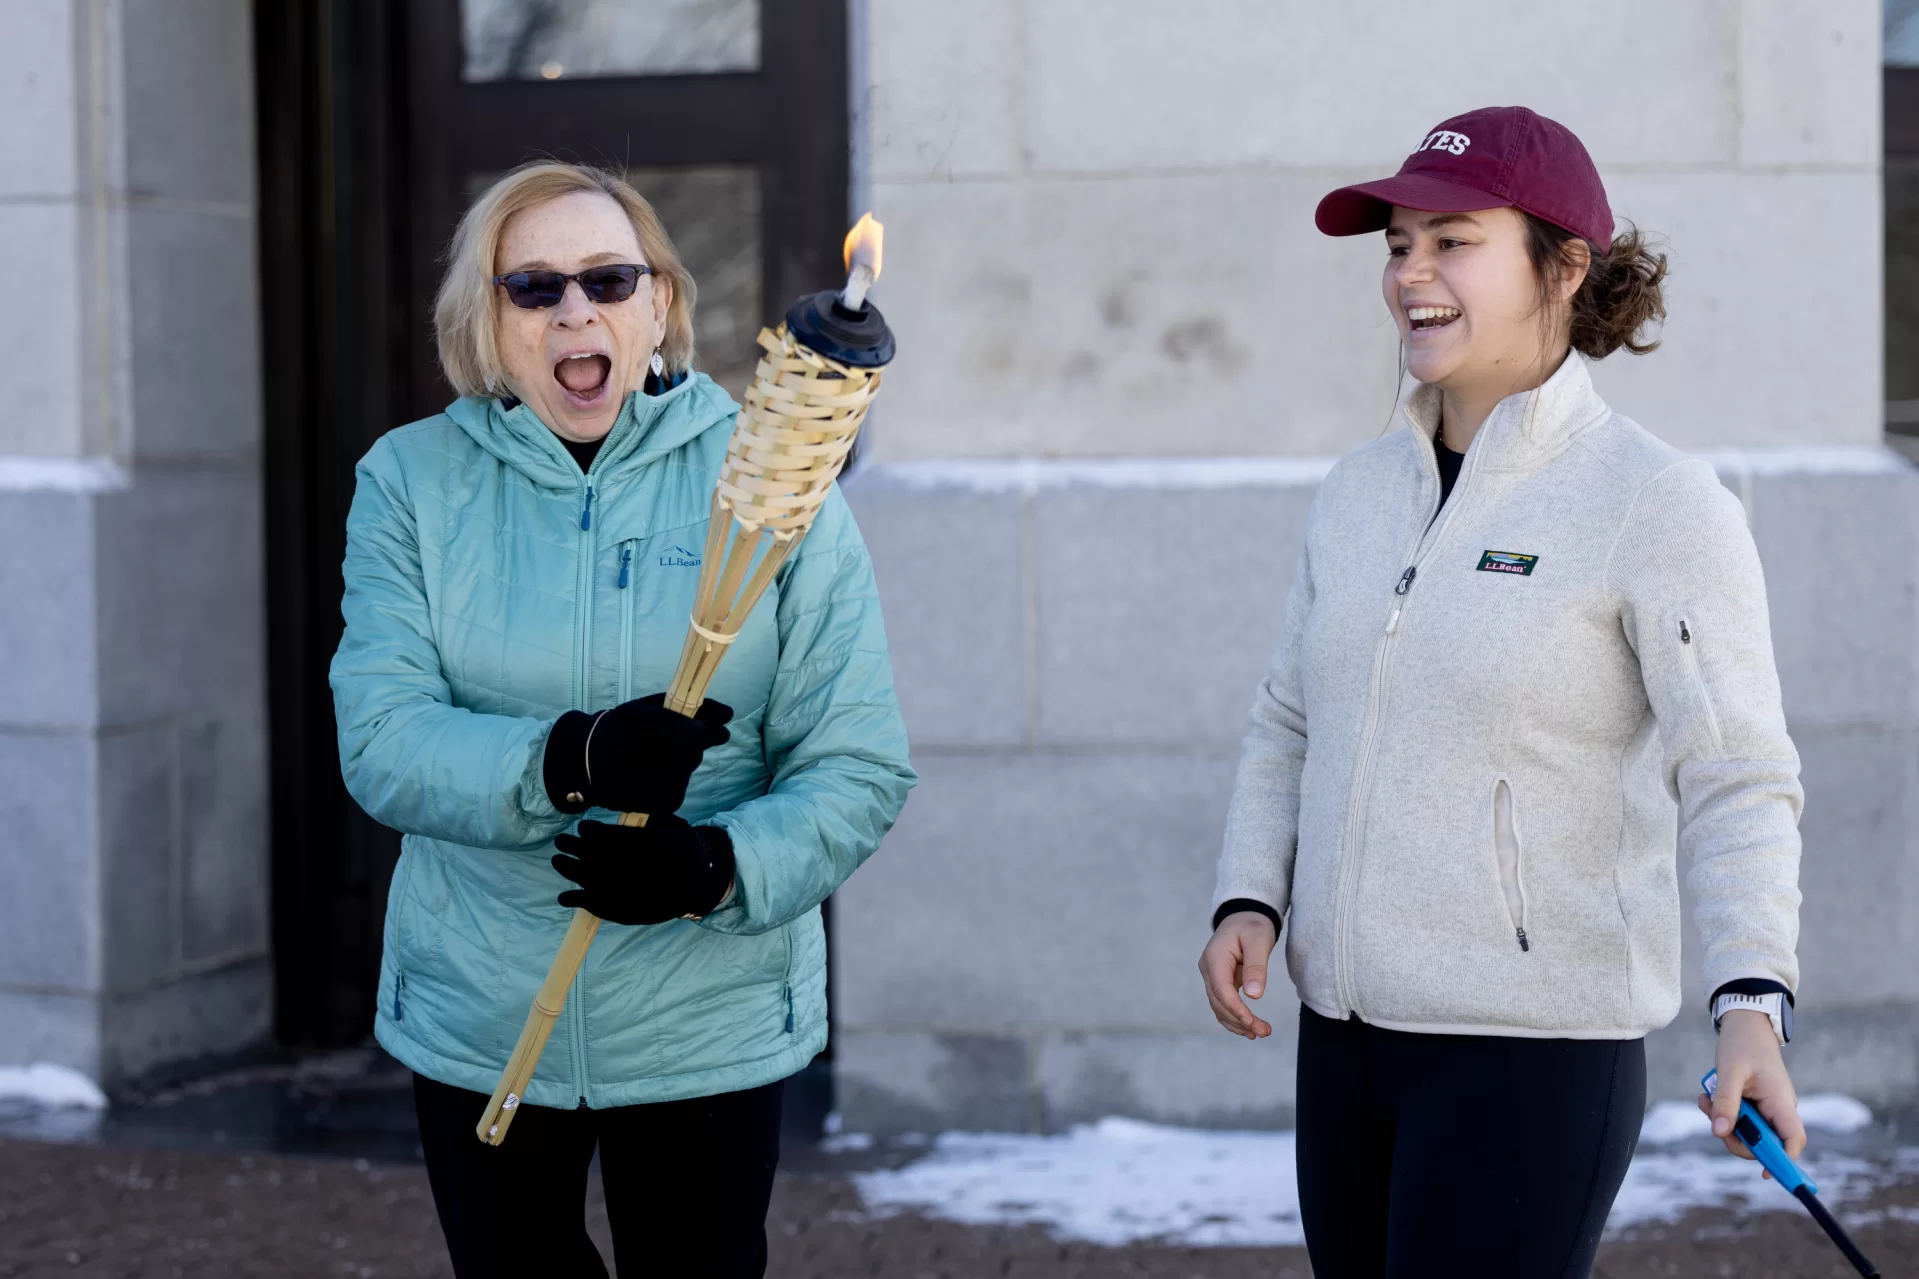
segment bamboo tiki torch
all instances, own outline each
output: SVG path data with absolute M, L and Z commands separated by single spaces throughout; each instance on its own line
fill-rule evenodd
M 778 330 L 761 330 L 758 341 L 763 352 L 741 409 L 714 495 L 691 623 L 679 662 L 665 695 L 665 708 L 690 717 L 696 713 L 723 657 L 751 611 L 810 527 L 846 460 L 895 347 L 891 331 L 865 295 L 881 271 L 882 226 L 865 214 L 845 239 L 845 260 L 850 275 L 843 290 L 814 293 L 794 302 Z M 482 1142 L 502 1143 L 601 920 L 584 909 L 577 909 L 476 1132 Z M 627 812 L 618 819 L 622 826 L 643 827 L 647 815 Z

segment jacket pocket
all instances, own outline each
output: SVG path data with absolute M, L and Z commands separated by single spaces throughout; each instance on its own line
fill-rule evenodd
M 1524 893 L 1522 851 L 1512 790 L 1508 780 L 1503 776 L 1496 781 L 1493 796 L 1493 840 L 1498 874 L 1508 918 L 1522 952 L 1529 952 L 1530 944 L 1526 926 L 1526 903 Z
M 1682 663 L 1699 699 L 1711 742 L 1715 752 L 1723 751 L 1723 742 L 1719 724 L 1699 659 L 1698 638 L 1694 629 L 1686 618 L 1681 617 L 1676 624 Z
M 796 1024 L 793 991 L 793 975 L 795 944 L 793 938 L 794 924 L 790 922 L 781 930 L 784 938 L 785 954 L 782 987 L 785 1014 L 784 1031 L 789 1035 L 796 1032 Z
M 411 837 L 403 837 L 401 855 L 395 868 L 393 881 L 390 887 L 387 909 L 391 934 L 387 941 L 394 967 L 394 980 L 389 1011 L 391 1020 L 397 1023 L 404 1019 L 404 1001 L 406 966 L 409 958 L 407 942 L 404 932 L 416 931 L 407 928 L 409 914 L 415 907 L 409 898 L 409 891 L 418 854 L 407 847 Z

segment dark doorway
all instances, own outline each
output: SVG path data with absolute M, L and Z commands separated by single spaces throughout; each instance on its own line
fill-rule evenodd
M 1919 292 L 1919 197 L 1919 66 L 1887 66 L 1884 71 L 1885 316 L 1887 427 L 1889 442 L 1919 462 Z
M 442 250 L 469 197 L 499 173 L 535 156 L 584 161 L 622 170 L 656 205 L 702 290 L 696 325 L 701 367 L 737 395 L 751 369 L 752 336 L 795 295 L 833 280 L 849 210 L 846 0 L 666 0 L 644 5 L 592 0 L 261 0 L 255 6 L 262 228 L 273 804 L 274 933 L 279 1038 L 294 1045 L 357 1043 L 370 1033 L 384 901 L 400 840 L 362 814 L 341 786 L 326 669 L 339 635 L 343 530 L 356 461 L 385 430 L 440 410 L 452 396 L 437 372 L 428 317 Z

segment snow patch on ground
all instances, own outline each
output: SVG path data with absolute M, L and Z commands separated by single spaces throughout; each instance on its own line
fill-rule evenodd
M 1771 1211 L 1805 1212 L 1798 1200 L 1762 1176 L 1756 1163 L 1720 1153 L 1686 1152 L 1642 1153 L 1636 1156 L 1607 1223 L 1609 1233 L 1647 1224 L 1674 1222 L 1694 1207 L 1729 1207 L 1744 1212 Z M 1882 1166 L 1851 1156 L 1833 1154 L 1804 1160 L 1802 1165 L 1818 1187 L 1819 1198 L 1830 1207 L 1866 1196 L 1886 1175 Z
M 1694 1102 L 1668 1100 L 1655 1103 L 1648 1111 L 1643 1121 L 1640 1136 L 1641 1145 L 1661 1145 L 1711 1136 L 1711 1120 L 1698 1109 Z
M 1835 1093 L 1821 1093 L 1799 1098 L 1798 1109 L 1802 1121 L 1810 1130 L 1838 1134 L 1853 1133 L 1869 1127 L 1873 1121 L 1872 1111 L 1863 1103 L 1846 1095 Z
M 1798 1102 L 1799 1117 L 1810 1132 L 1844 1135 L 1866 1129 L 1873 1121 L 1872 1111 L 1863 1103 L 1842 1093 L 1820 1093 L 1801 1097 Z M 1642 1144 L 1663 1145 L 1685 1140 L 1711 1137 L 1710 1121 L 1692 1101 L 1660 1101 L 1649 1109 L 1642 1124 L 1640 1139 Z
M 1150 1239 L 1191 1246 L 1285 1246 L 1302 1244 L 1292 1132 L 1215 1132 L 1110 1118 L 1053 1136 L 952 1132 L 939 1135 L 926 1156 L 902 1168 L 853 1175 L 868 1210 L 882 1216 L 910 1210 L 968 1225 L 1039 1225 L 1059 1238 L 1115 1246 Z M 1717 1152 L 1652 1150 L 1636 1156 L 1608 1223 L 1609 1233 L 1678 1219 L 1694 1207 L 1724 1207 L 1742 1211 L 1803 1211 L 1798 1202 L 1762 1177 L 1756 1164 Z M 1805 1162 L 1824 1200 L 1835 1207 L 1864 1197 L 1877 1183 L 1919 1161 L 1919 1152 L 1901 1152 L 1894 1168 L 1847 1155 L 1824 1153 Z M 1668 1102 L 1652 1107 L 1641 1139 L 1651 1146 L 1711 1136 L 1708 1122 L 1690 1103 Z M 1809 1126 L 1832 1132 L 1852 1132 L 1872 1122 L 1864 1104 L 1835 1093 L 1802 1098 L 1801 1111 Z M 871 1143 L 851 1144 L 852 1133 L 835 1138 L 837 1148 L 867 1150 Z
M 0 1100 L 19 1101 L 50 1108 L 78 1107 L 98 1110 L 107 1107 L 107 1099 L 91 1078 L 71 1068 L 45 1063 L 38 1063 L 28 1066 L 0 1066 Z
M 1196 1245 L 1272 1246 L 1301 1244 L 1292 1132 L 1237 1133 L 1190 1130 L 1110 1118 L 1054 1136 L 949 1132 L 938 1137 L 929 1156 L 902 1169 L 858 1174 L 855 1179 L 868 1208 L 882 1212 L 914 1210 L 969 1225 L 1035 1224 L 1049 1227 L 1056 1236 L 1115 1246 L 1146 1238 Z

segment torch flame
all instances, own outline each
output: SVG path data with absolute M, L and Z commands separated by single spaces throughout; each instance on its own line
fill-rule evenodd
M 849 273 L 858 265 L 866 266 L 875 281 L 881 273 L 883 225 L 868 212 L 864 214 L 848 233 L 844 242 L 844 262 Z

